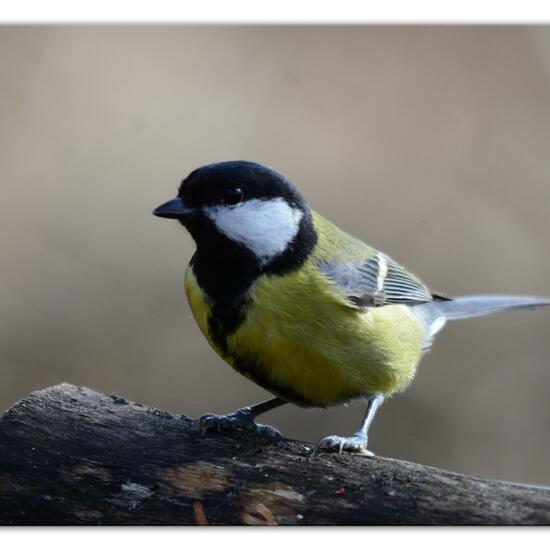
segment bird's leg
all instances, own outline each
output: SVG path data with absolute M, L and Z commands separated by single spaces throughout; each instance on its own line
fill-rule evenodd
M 201 432 L 203 435 L 210 430 L 215 430 L 220 431 L 224 429 L 251 431 L 263 436 L 280 439 L 281 435 L 280 432 L 271 426 L 255 423 L 255 417 L 266 412 L 287 403 L 279 398 L 274 398 L 248 407 L 242 408 L 226 415 L 217 415 L 210 413 L 203 415 L 199 421 Z
M 366 411 L 360 430 L 351 436 L 347 437 L 333 435 L 325 437 L 318 441 L 313 451 L 314 455 L 320 449 L 336 450 L 340 453 L 344 451 L 352 452 L 362 454 L 368 456 L 373 456 L 373 453 L 367 449 L 368 439 L 368 431 L 372 423 L 377 410 L 384 401 L 384 394 L 375 394 L 368 396 L 368 403 Z

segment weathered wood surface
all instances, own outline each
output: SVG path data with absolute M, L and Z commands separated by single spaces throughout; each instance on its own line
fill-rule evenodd
M 201 435 L 191 420 L 86 389 L 64 384 L 36 392 L 19 402 L 0 419 L 0 524 L 69 525 L 83 524 L 122 525 L 232 525 L 236 524 L 323 525 L 363 525 L 550 524 L 550 491 L 500 482 L 483 480 L 397 460 L 328 454 L 309 460 L 309 444 L 288 440 L 272 443 L 244 433 Z

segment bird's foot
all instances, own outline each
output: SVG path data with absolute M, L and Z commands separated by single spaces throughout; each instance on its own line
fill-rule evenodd
M 263 437 L 274 439 L 280 439 L 282 436 L 278 430 L 268 425 L 255 423 L 254 417 L 251 413 L 250 408 L 244 408 L 225 415 L 217 415 L 210 413 L 205 414 L 200 418 L 199 423 L 202 436 L 209 431 L 217 430 L 219 433 L 222 430 L 227 430 L 248 431 L 253 432 Z
M 374 456 L 374 453 L 367 449 L 368 437 L 358 431 L 354 435 L 347 437 L 332 435 L 320 439 L 314 447 L 313 454 L 316 454 L 319 450 L 324 449 L 331 451 L 338 451 L 338 455 L 344 451 L 363 455 L 364 456 Z

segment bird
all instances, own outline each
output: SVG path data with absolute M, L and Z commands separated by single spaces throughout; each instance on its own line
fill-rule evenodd
M 347 452 L 370 456 L 369 431 L 378 409 L 387 398 L 402 393 L 412 382 L 420 362 L 447 321 L 469 318 L 509 310 L 550 306 L 550 299 L 518 296 L 473 295 L 453 298 L 431 292 L 418 277 L 382 252 L 348 234 L 313 210 L 296 186 L 283 175 L 262 164 L 248 161 L 225 161 L 201 166 L 190 173 L 181 183 L 176 197 L 153 210 L 157 217 L 179 220 L 192 237 L 197 247 L 185 271 L 185 291 L 192 315 L 209 344 L 232 368 L 273 395 L 271 399 L 222 415 L 207 413 L 199 419 L 202 434 L 215 430 L 250 431 L 269 438 L 282 437 L 276 428 L 255 422 L 259 415 L 289 403 L 306 408 L 322 408 L 361 399 L 367 403 L 360 429 L 350 436 L 330 435 L 319 439 L 313 452 Z

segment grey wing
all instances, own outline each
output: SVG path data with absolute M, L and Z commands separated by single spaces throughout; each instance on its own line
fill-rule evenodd
M 376 252 L 371 258 L 363 262 L 355 263 L 344 263 L 333 261 L 322 260 L 318 262 L 318 268 L 330 279 L 335 282 L 351 303 L 357 307 L 374 307 L 389 304 L 406 304 L 410 305 L 434 301 L 434 297 L 425 285 L 414 275 L 382 253 Z

